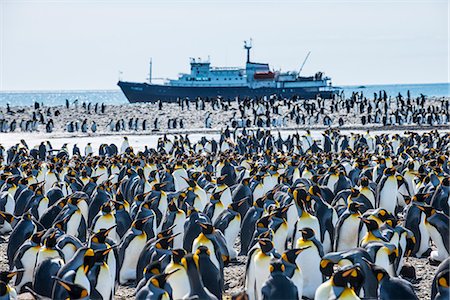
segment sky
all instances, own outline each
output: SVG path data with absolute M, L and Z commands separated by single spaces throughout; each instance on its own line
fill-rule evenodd
M 253 38 L 252 61 L 269 63 L 273 69 L 286 71 L 299 69 L 307 53 L 312 52 L 302 71 L 302 75 L 311 75 L 320 70 L 331 77 L 334 85 L 392 84 L 399 83 L 434 83 L 449 82 L 449 2 L 445 0 L 401 1 L 366 0 L 352 1 L 330 0 L 304 1 L 208 0 L 124 1 L 80 0 L 76 1 L 0 0 L 0 90 L 65 90 L 116 89 L 119 76 L 124 80 L 142 82 L 148 79 L 150 57 L 153 62 L 152 74 L 154 78 L 176 78 L 179 73 L 189 72 L 189 57 L 210 57 L 211 65 L 241 67 L 245 65 L 244 40 Z

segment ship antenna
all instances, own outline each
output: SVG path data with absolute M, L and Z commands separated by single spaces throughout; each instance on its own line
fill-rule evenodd
M 307 60 L 311 53 L 311 51 L 309 51 L 304 60 L 302 64 L 298 73 L 298 76 L 300 76 L 300 74 Z
M 244 41 L 244 47 L 247 51 L 247 63 L 251 62 L 250 61 L 250 50 L 252 47 L 252 40 L 251 37 L 249 41 Z
M 149 67 L 149 84 L 151 84 L 152 80 L 152 58 L 150 58 Z

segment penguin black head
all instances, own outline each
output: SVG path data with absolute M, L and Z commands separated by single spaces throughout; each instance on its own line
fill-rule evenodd
M 96 250 L 94 253 L 94 260 L 96 263 L 100 263 L 104 262 L 107 256 L 116 246 L 112 247 L 109 247 L 105 249 Z
M 10 271 L 1 271 L 0 274 L 0 282 L 4 282 L 4 283 L 8 284 L 13 277 L 17 274 L 22 272 L 26 270 L 22 269 L 18 269 L 20 270 Z M 2 295 L 1 293 L 0 295 Z
M 301 252 L 311 247 L 312 246 L 308 246 L 300 248 L 286 250 L 281 256 L 282 261 L 286 261 L 292 264 L 295 264 L 296 259 Z
M 13 215 L 6 212 L 0 211 L 0 215 L 2 219 L 8 223 L 12 223 L 14 221 L 15 217 Z
M 337 286 L 344 287 L 350 284 L 350 286 L 360 288 L 364 280 L 364 276 L 360 268 L 359 264 L 355 264 L 355 265 L 346 266 L 338 270 L 333 276 L 333 283 Z
M 202 245 L 198 247 L 195 253 L 197 256 L 204 255 L 211 256 L 211 252 L 208 247 Z
M 112 230 L 118 226 L 116 225 L 115 225 L 108 229 L 101 229 L 96 233 L 91 236 L 90 240 L 91 244 L 94 243 L 104 244 L 105 243 L 108 236 L 111 231 Z
M 156 237 L 158 238 L 156 239 L 160 239 L 160 238 L 172 236 L 173 232 L 174 227 L 175 229 L 176 224 L 173 225 L 159 232 Z
M 59 233 L 57 229 L 53 228 L 51 228 L 44 234 L 43 239 L 43 244 L 48 248 L 53 248 L 55 247 L 57 242 L 57 238 L 59 237 L 58 233 Z
M 0 281 L 0 296 L 3 296 L 1 297 L 8 295 L 9 297 L 9 292 L 10 288 L 8 287 L 7 283 L 6 283 L 2 281 Z
M 274 247 L 272 241 L 268 239 L 264 238 L 260 238 L 262 239 L 258 239 L 258 242 L 261 249 L 264 253 L 267 253 L 273 250 Z
M 180 270 L 181 269 L 176 269 L 172 271 L 167 273 L 163 273 L 155 275 L 149 279 L 150 284 L 157 288 L 164 289 L 164 287 L 166 284 L 167 278 L 171 275 Z
M 162 259 L 150 262 L 145 268 L 144 267 L 143 273 L 146 274 L 153 276 L 154 275 L 161 274 L 162 269 L 161 260 Z
M 164 237 L 163 237 L 157 240 L 155 244 L 155 247 L 158 249 L 170 249 L 173 245 L 173 239 L 181 233 L 179 233 L 168 236 Z
M 436 275 L 436 280 L 438 288 L 440 288 L 449 289 L 450 281 L 450 272 L 448 268 L 440 272 Z
M 431 206 L 425 205 L 417 205 L 418 208 L 424 212 L 427 218 L 431 217 L 432 215 L 436 213 L 436 209 Z
M 348 208 L 351 213 L 354 214 L 358 212 L 359 212 L 359 208 L 361 207 L 361 204 L 357 202 L 351 202 L 350 204 L 349 202 Z
M 319 186 L 315 185 L 310 187 L 308 192 L 313 196 L 317 196 L 320 197 L 321 195 L 321 191 Z
M 162 191 L 163 189 L 167 184 L 167 182 L 162 182 L 164 183 L 157 183 L 153 185 L 152 190 L 158 191 Z
M 249 197 L 246 197 L 240 200 L 241 201 L 233 202 L 229 205 L 229 209 L 234 210 L 232 211 L 237 212 L 239 211 L 239 207 L 248 201 Z
M 215 228 L 212 224 L 208 223 L 198 222 L 198 223 L 200 226 L 203 234 L 210 234 L 214 233 L 215 229 Z
M 39 245 L 41 244 L 42 237 L 44 236 L 45 232 L 46 231 L 39 231 L 35 233 L 30 237 L 30 239 L 31 241 L 36 244 Z
M 293 191 L 293 195 L 294 199 L 298 205 L 301 201 L 306 201 L 306 199 L 308 196 L 308 194 L 306 190 L 302 188 L 298 188 Z
M 369 265 L 371 266 L 372 271 L 378 282 L 380 282 L 385 278 L 389 278 L 390 276 L 385 269 L 374 264 Z
M 111 213 L 112 209 L 111 204 L 110 202 L 107 202 L 103 204 L 100 209 L 103 212 L 101 213 L 107 214 Z
M 95 262 L 95 253 L 93 249 L 92 248 L 88 248 L 85 252 L 83 260 L 83 265 L 85 274 L 87 274 L 90 269 L 94 266 Z
M 300 231 L 302 235 L 303 240 L 311 240 L 315 235 L 315 231 L 312 229 L 308 227 L 306 227 L 300 230 Z
M 154 215 L 153 214 L 144 218 L 135 220 L 132 224 L 132 227 L 138 230 L 142 231 L 145 225 L 148 220 L 154 217 Z
M 384 171 L 384 173 L 386 176 L 390 176 L 395 174 L 396 173 L 396 169 L 392 167 L 393 168 L 386 168 Z
M 52 277 L 67 291 L 70 299 L 81 299 L 88 298 L 89 294 L 87 290 L 83 287 L 82 286 L 75 283 L 72 283 L 56 277 Z
M 280 261 L 282 260 L 275 260 L 271 261 L 269 269 L 271 274 L 276 273 L 283 273 L 285 270 L 285 265 Z
M 361 221 L 366 225 L 368 231 L 371 231 L 379 229 L 379 225 L 378 224 L 375 220 L 366 218 L 364 217 L 360 217 Z
M 180 264 L 182 259 L 187 253 L 184 249 L 171 249 L 172 257 L 172 261 L 173 259 L 174 263 Z

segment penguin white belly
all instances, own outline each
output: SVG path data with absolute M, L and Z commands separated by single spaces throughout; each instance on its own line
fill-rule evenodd
M 389 274 L 389 275 L 393 277 L 396 276 L 395 271 L 394 273 L 393 267 L 389 261 L 389 258 L 387 254 L 384 250 L 385 249 L 381 249 L 377 251 L 375 259 L 375 264 L 385 269 Z
M 214 210 L 213 215 L 211 218 L 212 225 L 213 224 L 214 224 L 219 216 L 224 210 L 225 212 L 225 208 L 223 204 L 217 203 L 215 206 Z
M 253 198 L 256 202 L 257 199 L 261 198 L 265 195 L 264 188 L 262 184 L 258 184 L 255 188 L 253 192 Z
M 177 192 L 187 188 L 189 187 L 188 183 L 186 183 L 186 181 L 181 177 L 187 178 L 189 177 L 186 171 L 187 170 L 185 170 L 181 168 L 174 171 L 172 175 L 174 176 L 175 189 Z
M 39 264 L 45 260 L 55 258 L 60 258 L 62 259 L 59 254 L 58 251 L 50 249 L 44 248 L 46 247 L 41 247 L 41 248 L 38 253 L 37 257 L 36 266 L 40 265 Z M 64 264 L 64 260 L 63 263 L 61 264 Z
M 199 187 L 195 187 L 194 193 L 196 194 L 196 197 L 194 201 L 194 206 L 197 210 L 202 211 L 203 211 L 206 206 L 208 202 L 207 194 L 205 190 Z
M 398 191 L 397 200 L 399 206 L 403 208 L 404 207 L 407 205 L 406 203 L 403 195 L 407 196 L 411 195 L 409 193 L 409 191 L 406 186 L 407 185 L 403 185 L 405 184 L 401 185 Z
M 49 191 L 58 180 L 55 174 L 53 173 L 49 174 L 48 172 L 47 175 L 45 179 L 44 188 L 44 195 Z
M 293 177 L 292 181 L 295 182 L 297 180 L 301 178 L 301 176 L 300 172 L 298 168 L 295 168 L 293 173 Z
M 17 277 L 15 283 L 16 289 L 20 291 L 20 290 L 24 284 L 28 283 L 32 283 L 33 281 L 34 273 L 37 261 L 37 256 L 39 251 L 41 247 L 40 246 L 36 246 L 29 249 L 27 250 L 21 258 L 20 261 L 24 270 L 22 274 L 22 279 L 19 283 Z M 13 269 L 16 270 L 16 268 Z
M 255 295 L 257 300 L 261 300 L 262 299 L 262 295 L 261 291 L 262 287 L 264 284 L 268 279 L 270 275 L 270 266 L 271 256 L 267 256 L 263 253 L 261 252 L 255 256 L 254 260 L 256 279 L 255 287 L 256 291 L 256 295 Z
M 88 219 L 89 206 L 85 200 L 83 200 L 78 203 L 78 207 L 81 212 L 81 213 L 85 220 L 86 222 Z
M 222 193 L 220 199 L 220 200 L 224 206 L 224 207 L 228 207 L 232 202 L 231 188 L 226 188 Z
M 38 218 L 40 218 L 47 209 L 49 206 L 49 201 L 47 197 L 45 197 L 40 200 L 42 201 L 39 201 L 37 210 L 38 214 Z
M 303 273 L 301 269 L 300 268 L 296 268 L 293 275 L 291 279 L 293 281 L 297 288 L 299 299 L 302 299 L 303 292 L 303 288 L 304 282 Z
M 186 218 L 183 212 L 179 214 L 177 214 L 177 215 L 174 222 L 173 234 L 179 234 L 174 238 L 173 243 L 173 249 L 182 248 L 183 244 L 184 234 L 184 225 Z
M 418 250 L 416 254 L 416 257 L 421 257 L 430 247 L 430 242 L 429 244 L 430 236 L 430 235 L 427 228 L 425 224 L 425 214 L 421 212 L 421 219 L 419 224 L 420 240 L 420 245 Z
M 339 236 L 339 240 L 337 240 L 336 251 L 350 250 L 358 246 L 358 241 L 359 227 L 360 223 L 359 218 L 353 216 L 349 216 L 343 223 L 340 229 Z
M 436 245 L 437 249 L 437 251 L 435 250 L 430 253 L 431 260 L 432 259 L 438 261 L 442 261 L 449 257 L 449 254 L 444 245 L 441 234 L 435 227 L 427 223 L 426 222 L 426 227 L 434 244 Z
M 109 268 L 107 264 L 103 264 L 100 268 L 97 279 L 97 283 L 95 287 L 95 289 L 99 292 L 102 297 L 102 299 L 111 299 L 111 295 L 113 291 L 113 288 L 114 284 L 111 277 Z
M 383 208 L 387 210 L 388 212 L 393 213 L 394 213 L 397 202 L 397 194 L 398 190 L 397 181 L 393 178 L 388 178 L 385 182 L 385 184 L 381 190 L 380 193 L 380 199 L 379 208 Z
M 339 177 L 335 175 L 330 175 L 326 186 L 332 191 L 334 191 L 334 187 L 336 182 L 338 181 Z
M 5 221 L 4 222 L 0 227 L 0 234 L 5 234 L 11 232 L 13 229 L 10 223 L 9 223 Z
M 303 296 L 313 299 L 315 294 L 316 289 L 319 287 L 322 282 L 322 275 L 320 271 L 320 264 L 321 258 L 315 246 L 314 246 L 303 251 L 297 258 L 296 262 L 304 272 L 303 277 L 304 284 L 303 285 Z
M 274 234 L 273 238 L 273 242 L 274 246 L 278 253 L 282 253 L 286 250 L 285 248 L 286 242 L 288 235 L 288 230 L 287 223 L 284 223 L 280 225 L 280 226 L 276 231 Z
M 168 277 L 167 281 L 172 288 L 172 295 L 173 299 L 181 299 L 190 293 L 190 287 L 189 278 L 185 269 L 181 266 L 171 263 L 165 268 L 165 273 L 168 273 L 174 270 L 178 269 L 179 270 Z
M 291 205 L 288 209 L 287 213 L 286 214 L 286 218 L 288 225 L 288 235 L 290 239 L 292 237 L 295 226 L 295 224 L 298 218 L 299 218 L 296 206 L 295 205 Z
M 15 203 L 13 195 L 11 195 L 8 191 L 7 195 L 7 199 L 5 205 L 5 212 L 12 214 L 14 213 L 15 207 Z
M 236 216 L 228 225 L 224 233 L 225 238 L 230 258 L 231 259 L 233 259 L 237 257 L 237 252 L 234 248 L 234 244 L 240 231 L 241 221 L 240 215 L 236 215 Z
M 84 272 L 83 267 L 79 267 L 76 272 L 74 280 L 74 284 L 75 283 L 83 287 L 87 290 L 90 295 L 91 292 L 91 287 L 90 282 L 85 273 Z
M 361 194 L 365 196 L 370 202 L 375 209 L 375 196 L 373 192 L 368 188 L 362 188 L 360 192 L 361 192 Z
M 331 283 L 331 280 L 327 280 L 327 281 L 321 284 L 317 289 L 315 293 L 314 299 L 317 300 L 326 300 L 330 299 L 333 287 Z
M 65 261 L 69 261 L 74 255 L 75 253 L 78 249 L 71 243 L 67 243 L 61 250 L 62 254 L 63 253 Z
M 113 284 L 113 293 L 114 295 L 116 281 L 117 269 L 117 262 L 116 257 L 113 250 L 112 252 L 108 253 L 107 260 L 107 262 L 109 269 L 111 280 Z
M 73 214 L 70 218 L 67 223 L 67 234 L 72 235 L 76 237 L 78 237 L 78 229 L 81 221 L 82 215 L 79 209 L 73 213 Z
M 142 234 L 137 236 L 130 242 L 128 246 L 125 250 L 123 262 L 121 268 L 120 266 L 119 280 L 121 284 L 125 283 L 131 280 L 136 280 L 136 270 L 139 257 L 146 243 L 146 234 Z

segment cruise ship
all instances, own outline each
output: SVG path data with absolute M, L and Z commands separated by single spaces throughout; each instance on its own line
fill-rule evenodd
M 299 72 L 284 72 L 274 71 L 269 68 L 269 64 L 252 62 L 250 58 L 250 51 L 252 47 L 251 41 L 243 43 L 247 53 L 247 58 L 245 68 L 223 67 L 212 67 L 209 60 L 190 58 L 190 74 L 180 74 L 178 79 L 166 80 L 161 84 L 153 84 L 150 70 L 149 82 L 136 83 L 119 80 L 118 85 L 121 89 L 130 103 L 163 101 L 168 102 L 174 102 L 180 98 L 193 100 L 198 97 L 203 98 L 221 97 L 222 99 L 251 98 L 275 95 L 282 97 L 297 97 L 303 99 L 309 99 L 318 97 L 325 98 L 331 98 L 338 90 L 331 85 L 331 79 L 320 72 L 308 77 L 300 76 L 301 68 Z

